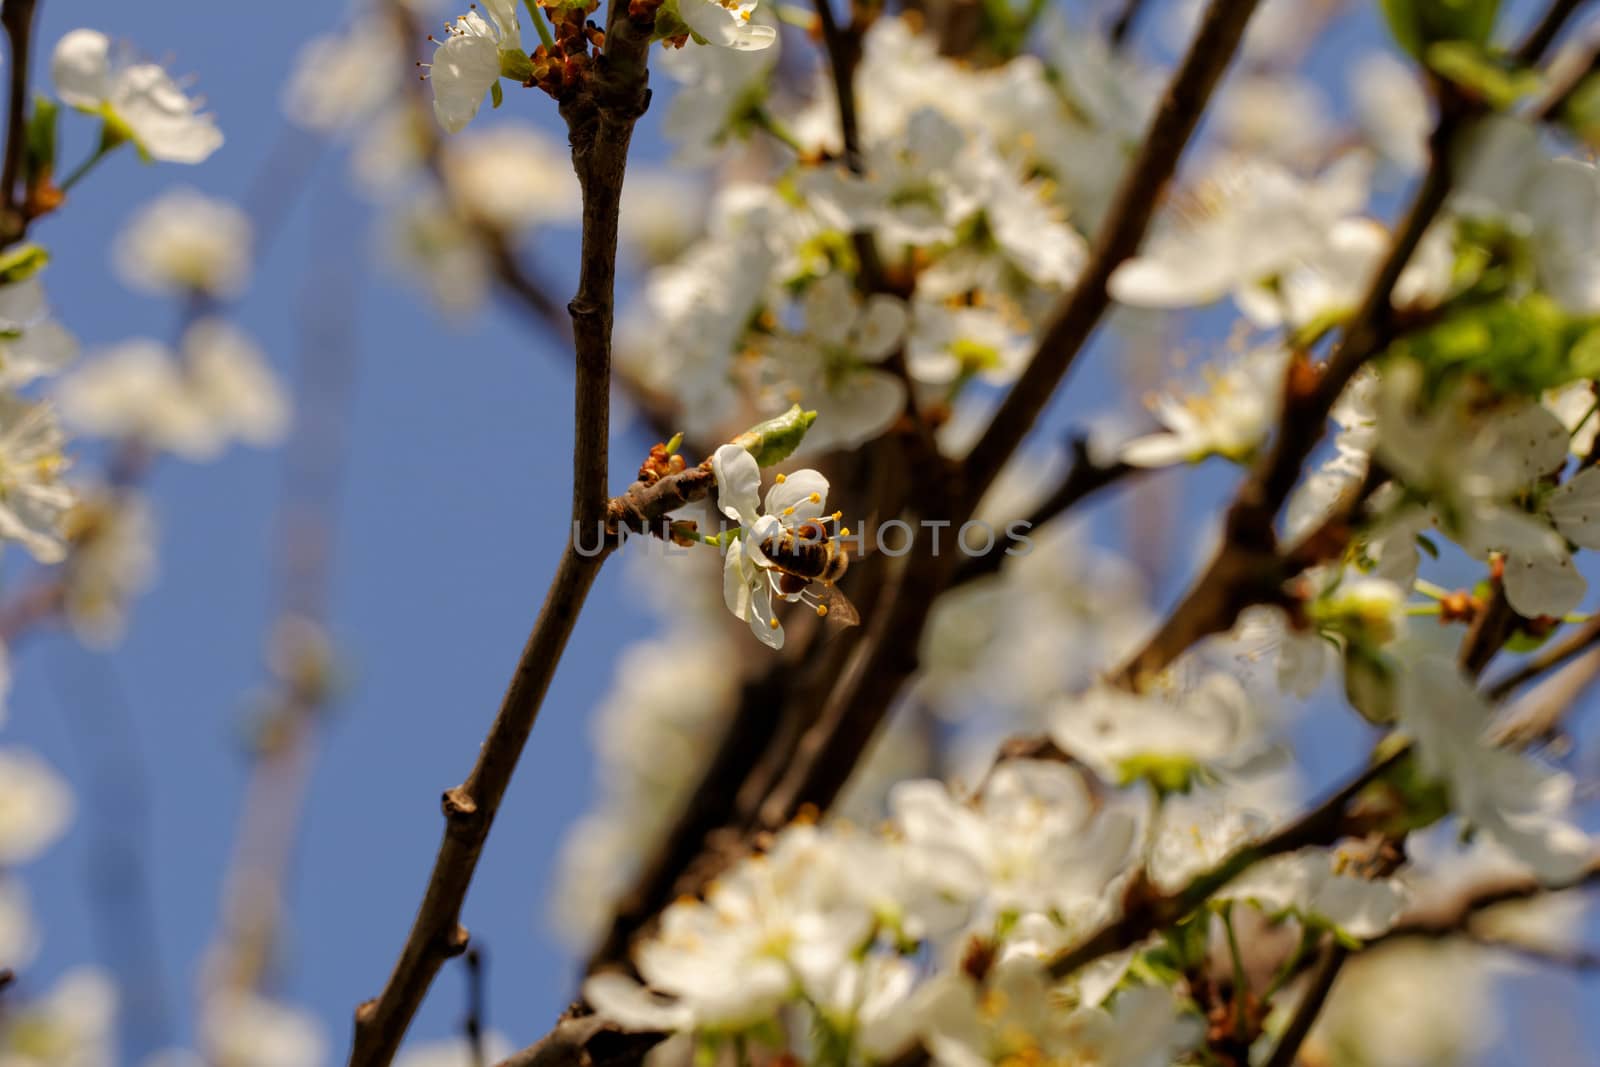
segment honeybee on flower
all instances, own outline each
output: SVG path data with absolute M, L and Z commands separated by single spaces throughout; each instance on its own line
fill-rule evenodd
M 724 596 L 729 611 L 748 623 L 759 640 L 776 650 L 783 647 L 784 631 L 774 611 L 773 597 L 808 603 L 823 617 L 833 612 L 841 622 L 855 622 L 855 611 L 832 586 L 843 575 L 848 562 L 841 545 L 827 534 L 827 524 L 839 521 L 839 514 L 823 515 L 829 483 L 818 471 L 806 469 L 779 476 L 765 497 L 764 509 L 759 497 L 761 476 L 756 458 L 740 444 L 720 446 L 712 460 L 721 511 L 741 523 L 744 535 L 728 543 L 724 568 Z M 822 585 L 822 594 L 808 592 L 813 582 Z

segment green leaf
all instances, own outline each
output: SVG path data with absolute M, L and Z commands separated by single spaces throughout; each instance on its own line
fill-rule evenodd
M 760 423 L 734 438 L 731 443 L 741 446 L 751 453 L 761 467 L 767 467 L 783 461 L 794 452 L 817 417 L 817 411 L 803 411 L 797 403 L 783 414 Z
M 35 98 L 33 110 L 28 119 L 26 134 L 27 149 L 24 164 L 25 183 L 31 187 L 38 181 L 54 172 L 57 152 L 58 105 L 48 97 L 40 95 Z
M 1385 774 L 1382 780 L 1394 793 L 1395 804 L 1389 809 L 1389 825 L 1384 832 L 1396 834 L 1427 828 L 1452 813 L 1449 794 L 1443 783 L 1423 775 L 1414 753 L 1401 760 Z
M 1424 59 L 1430 45 L 1443 41 L 1462 41 L 1483 46 L 1489 39 L 1499 12 L 1499 0 L 1380 0 L 1384 14 L 1397 43 L 1404 50 L 1419 60 Z
M 1483 45 L 1467 41 L 1453 40 L 1431 44 L 1425 52 L 1427 65 L 1436 73 L 1455 84 L 1469 96 L 1483 100 L 1499 111 L 1509 109 L 1522 99 L 1538 92 L 1543 82 L 1537 73 L 1487 49 Z
M 0 254 L 0 284 L 13 284 L 27 279 L 38 273 L 49 262 L 49 253 L 42 247 L 35 244 L 23 244 Z
M 666 0 L 657 9 L 651 40 L 669 40 L 695 36 L 680 14 L 677 0 Z
M 517 50 L 501 50 L 499 54 L 499 64 L 501 76 L 519 82 L 527 82 L 534 77 L 534 68 L 529 55 Z M 499 95 L 499 87 L 497 83 L 491 90 L 498 101 Z
M 1358 644 L 1351 644 L 1346 647 L 1344 662 L 1344 681 L 1346 698 L 1352 708 L 1368 721 L 1375 724 L 1386 724 L 1394 721 L 1396 710 L 1394 706 L 1394 680 L 1392 666 L 1382 654 Z
M 1447 383 L 1463 376 L 1482 380 L 1500 393 L 1533 396 L 1580 378 L 1591 377 L 1589 370 L 1600 363 L 1600 337 L 1591 336 L 1595 326 L 1590 320 L 1569 316 L 1555 301 L 1541 293 L 1531 293 L 1516 299 L 1499 299 L 1481 303 L 1461 302 L 1437 323 L 1403 337 L 1389 348 L 1390 356 L 1415 358 L 1424 369 L 1428 391 L 1433 396 Z
M 1591 74 L 1582 81 L 1569 96 L 1562 109 L 1561 117 L 1577 136 L 1592 145 L 1600 144 L 1600 74 Z
M 1192 759 L 1184 756 L 1155 754 L 1140 754 L 1121 760 L 1117 766 L 1121 785 L 1128 785 L 1136 781 L 1145 780 L 1160 796 L 1187 793 L 1204 773 L 1204 768 Z

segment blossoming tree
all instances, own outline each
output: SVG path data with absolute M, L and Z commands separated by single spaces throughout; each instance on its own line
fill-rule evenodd
M 361 0 L 341 27 L 308 41 L 283 94 L 290 121 L 349 150 L 354 179 L 388 217 L 386 251 L 447 314 L 470 315 L 496 293 L 571 359 L 570 533 L 501 704 L 461 782 L 442 793 L 443 833 L 425 884 L 371 886 L 416 902 L 379 988 L 351 992 L 348 1042 L 330 1037 L 271 982 L 313 739 L 342 682 L 314 560 L 286 590 L 236 853 L 204 961 L 191 1051 L 162 1050 L 148 1065 L 655 1065 L 1413 1065 L 1471 1062 L 1491 1037 L 1509 959 L 1583 970 L 1583 890 L 1600 877 L 1573 723 L 1600 668 L 1585 552 L 1600 546 L 1600 170 L 1600 5 L 1570 0 L 1504 11 L 1496 0 L 1232 0 L 1071 3 L 482 0 L 429 36 L 425 0 Z M 211 461 L 234 445 L 336 450 L 336 418 L 298 421 L 268 358 L 230 316 L 268 232 L 239 207 L 176 184 L 106 244 L 127 285 L 182 307 L 173 343 L 138 338 L 85 355 L 44 294 L 73 279 L 35 234 L 118 151 L 164 167 L 204 165 L 224 136 L 188 83 L 92 28 L 34 42 L 38 0 L 3 0 L 10 87 L 0 179 L 0 535 L 31 560 L 0 593 L 0 635 L 9 647 L 57 620 L 90 645 L 118 641 L 155 564 L 145 477 L 158 461 Z M 665 595 L 662 634 L 617 651 L 614 679 L 593 683 L 598 805 L 570 829 L 550 898 L 583 969 L 569 1008 L 487 1029 L 474 1009 L 457 1041 L 407 1042 L 414 1017 L 449 960 L 483 980 L 467 896 L 485 845 L 597 576 L 625 565 Z M 72 786 L 33 752 L 0 744 L 0 1066 L 119 1063 L 114 982 L 88 967 L 40 989 L 24 870 L 70 822 Z M 1305 66 L 1313 40 L 1355 18 L 1380 18 L 1385 35 L 1338 86 Z M 576 291 L 566 303 L 542 281 L 543 227 L 580 220 Z M 1224 497 L 1203 537 L 1168 498 L 1201 469 Z M 1316 773 L 1315 740 L 1336 720 L 1366 753 L 1338 775 Z M 657 123 L 676 154 L 673 169 L 640 164 L 631 143 L 641 122 Z M 1172 597 L 1150 595 L 1180 541 L 1200 548 Z M 1093 341 L 1119 365 L 1091 388 L 1072 373 Z M 93 149 L 66 166 L 57 133 L 71 122 L 92 129 Z M 614 403 L 650 440 L 612 457 Z M 558 114 L 567 150 L 514 117 Z M 298 507 L 314 523 L 335 505 L 319 481 Z M 1060 401 L 1076 411 L 1070 441 L 1052 438 Z

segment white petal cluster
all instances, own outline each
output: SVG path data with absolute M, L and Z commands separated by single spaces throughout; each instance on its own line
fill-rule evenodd
M 107 1067 L 116 1062 L 116 1016 L 118 1001 L 116 985 L 108 974 L 94 967 L 78 967 L 64 973 L 45 994 L 12 1011 L 0 1023 L 0 1062 L 7 1067 Z
M 521 53 L 521 42 L 518 6 L 515 0 L 484 0 L 483 9 L 487 16 L 475 9 L 456 19 L 435 49 L 429 72 L 434 113 L 440 125 L 450 133 L 460 133 L 476 115 L 485 97 L 498 82 L 501 75 L 501 52 Z
M 941 1060 L 959 1061 L 958 1044 L 974 1043 L 966 1055 L 987 1056 L 976 1034 L 993 1015 L 983 1008 L 967 1022 L 957 1022 L 966 979 L 954 974 L 924 982 L 911 956 L 921 944 L 958 957 L 969 939 L 989 937 L 999 920 L 1018 931 L 1001 973 L 1037 983 L 1040 998 L 1049 999 L 1036 954 L 1043 942 L 1058 943 L 1110 913 L 1108 887 L 1124 867 L 1138 820 L 1123 812 L 1097 813 L 1083 777 L 1063 764 L 1020 761 L 1001 766 L 971 804 L 931 780 L 902 783 L 891 796 L 892 833 L 879 839 L 843 828 L 795 824 L 777 835 L 764 855 L 741 863 L 715 882 L 702 901 L 681 901 L 663 912 L 660 931 L 639 945 L 634 959 L 645 986 L 614 973 L 592 977 L 584 994 L 597 1010 L 629 1028 L 734 1032 L 759 1028 L 800 1001 L 813 1006 L 818 1025 L 857 1036 L 867 1057 L 884 1058 L 919 1036 Z M 1107 1012 L 1087 1008 L 1085 1016 L 1067 1027 L 1090 1047 L 1132 1048 L 1164 1040 L 1152 1034 L 1119 1045 L 1113 1040 Z M 1162 993 L 1175 1047 L 1190 1040 L 1169 994 Z M 1118 996 L 1112 1014 L 1145 1002 L 1136 991 Z M 1107 1063 L 1148 1063 L 1131 1051 Z
M 476 216 L 501 230 L 514 231 L 535 225 L 575 219 L 578 211 L 578 188 L 568 152 L 529 125 L 503 124 L 466 134 L 454 140 L 442 164 L 453 195 Z
M 775 650 L 783 648 L 784 630 L 774 610 L 774 599 L 800 600 L 802 593 L 785 593 L 779 586 L 781 574 L 761 548 L 770 538 L 792 536 L 801 525 L 824 517 L 829 482 L 818 471 L 807 469 L 776 477 L 763 502 L 760 498 L 761 474 L 754 455 L 738 444 L 721 445 L 712 458 L 722 513 L 740 523 L 743 533 L 725 547 L 724 594 L 727 608 L 736 618 L 747 622 L 757 639 Z
M 252 251 L 252 227 L 246 214 L 233 203 L 181 188 L 169 192 L 141 208 L 118 237 L 113 253 L 119 277 L 130 287 L 157 294 L 197 294 L 216 297 L 237 296 L 249 282 Z
M 87 434 L 128 439 L 196 461 L 212 460 L 234 441 L 260 446 L 276 444 L 288 429 L 289 407 L 286 393 L 266 359 L 250 338 L 222 319 L 204 319 L 186 330 L 179 353 L 154 340 L 133 340 L 108 349 L 63 382 L 58 393 L 65 417 Z
M 76 109 L 101 117 L 112 134 L 131 140 L 144 156 L 155 160 L 193 164 L 205 161 L 223 144 L 223 137 L 213 118 L 158 64 L 132 61 L 115 51 L 107 35 L 89 28 L 70 31 L 58 42 L 51 60 L 51 74 L 61 100 Z
M 1396 704 L 1401 724 L 1415 739 L 1420 769 L 1448 789 L 1451 806 L 1468 824 L 1498 844 L 1548 885 L 1566 885 L 1579 877 L 1597 853 L 1588 835 L 1568 819 L 1575 787 L 1571 776 L 1546 768 L 1532 758 L 1494 746 L 1486 739 L 1489 706 L 1449 659 L 1420 652 L 1405 660 L 1397 687 Z

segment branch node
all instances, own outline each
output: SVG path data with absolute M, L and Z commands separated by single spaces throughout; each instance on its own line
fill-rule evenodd
M 464 925 L 457 923 L 452 930 L 448 932 L 443 941 L 441 952 L 446 959 L 462 955 L 467 949 L 470 942 L 470 933 Z
M 476 816 L 478 809 L 477 803 L 461 785 L 445 791 L 441 797 L 441 807 L 446 819 L 453 823 L 469 820 Z

